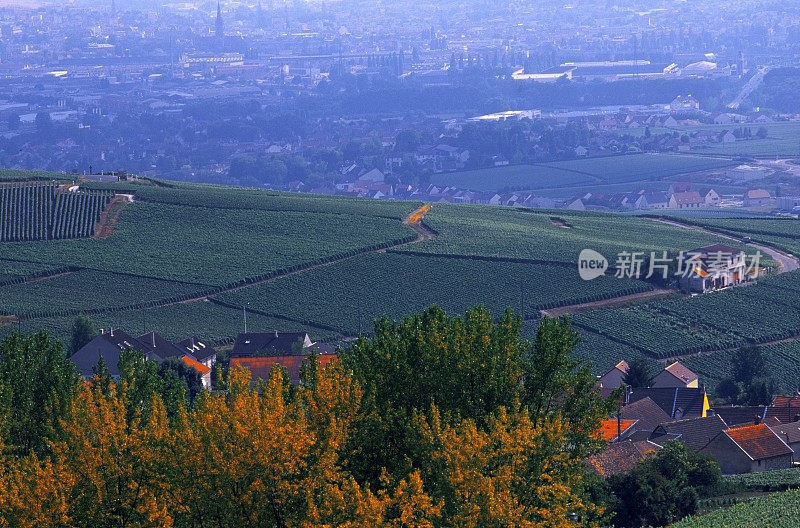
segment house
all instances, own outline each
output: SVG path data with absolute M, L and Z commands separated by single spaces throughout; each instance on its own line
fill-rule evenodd
M 713 189 L 709 188 L 700 190 L 699 192 L 703 200 L 703 204 L 706 206 L 717 206 L 721 203 L 721 198 L 719 194 Z
M 679 362 L 674 362 L 667 367 L 653 378 L 651 386 L 656 388 L 663 387 L 679 387 L 698 388 L 698 376 L 693 372 Z
M 664 120 L 663 126 L 667 128 L 673 128 L 678 126 L 678 122 L 671 115 Z
M 216 349 L 204 343 L 196 336 L 192 336 L 175 343 L 175 345 L 184 350 L 199 362 L 211 369 L 216 361 L 217 353 Z
M 687 448 L 698 451 L 703 448 L 720 433 L 728 429 L 728 425 L 719 415 L 705 416 L 666 422 L 657 426 L 650 435 L 649 441 L 662 446 L 669 440 L 678 440 L 684 443 Z
M 622 420 L 635 420 L 634 431 L 627 434 L 626 438 L 634 441 L 647 440 L 655 429 L 660 425 L 673 419 L 667 414 L 649 397 L 644 398 L 622 406 L 618 414 Z
M 586 459 L 585 462 L 586 466 L 601 477 L 606 478 L 610 477 L 614 475 L 627 472 L 632 469 L 636 462 L 647 456 L 660 450 L 660 446 L 651 443 L 647 441 L 640 441 L 636 442 L 628 441 L 623 441 L 609 444 L 607 448 L 601 452 Z
M 200 376 L 203 387 L 207 389 L 211 389 L 211 368 L 198 361 L 188 354 L 186 354 L 180 357 L 180 359 L 185 364 L 197 371 Z
M 580 145 L 575 148 L 575 155 L 579 157 L 583 157 L 587 156 L 588 152 L 587 148 Z
M 333 353 L 332 349 L 326 345 L 312 342 L 308 334 L 303 332 L 286 332 L 280 333 L 276 331 L 271 333 L 240 333 L 236 339 L 231 354 L 231 358 L 284 356 L 297 355 L 307 355 L 314 349 L 321 354 Z
M 182 342 L 200 342 L 196 337 L 188 338 L 178 343 L 172 343 L 155 332 L 149 332 L 137 337 L 133 337 L 122 330 L 112 328 L 109 332 L 101 331 L 101 334 L 73 354 L 70 358 L 75 364 L 79 374 L 85 379 L 90 379 L 94 374 L 95 367 L 102 357 L 109 372 L 114 379 L 118 379 L 120 375 L 118 363 L 122 352 L 126 350 L 134 350 L 143 353 L 146 359 L 160 364 L 169 359 L 179 360 L 192 367 L 199 373 L 205 387 L 210 387 L 211 381 L 210 377 L 211 367 L 216 358 L 216 353 L 212 347 L 201 347 L 203 359 L 210 364 L 201 363 Z
M 267 380 L 273 367 L 279 366 L 285 369 L 288 373 L 289 379 L 294 385 L 298 385 L 301 380 L 301 370 L 303 363 L 310 355 L 276 355 L 274 356 L 250 357 L 232 357 L 230 363 L 231 368 L 242 367 L 249 369 L 254 380 L 259 379 Z M 320 367 L 323 368 L 327 366 L 338 359 L 337 354 L 333 353 L 321 354 L 318 357 Z
M 797 421 L 789 423 L 775 426 L 770 426 L 770 429 L 792 449 L 794 453 L 800 453 L 800 422 Z M 793 462 L 797 461 L 793 454 Z
M 680 287 L 685 292 L 694 292 L 701 293 L 730 286 L 744 282 L 748 280 L 748 270 L 744 251 L 721 244 L 715 244 L 690 251 L 684 264 L 686 268 L 679 278 Z
M 754 207 L 771 204 L 772 200 L 772 197 L 768 191 L 764 189 L 750 189 L 745 193 L 743 204 L 746 207 Z
M 652 192 L 646 192 L 641 195 L 642 197 L 641 208 L 652 209 L 666 209 L 669 205 L 669 199 L 665 193 L 660 191 L 654 191 Z
M 102 331 L 99 335 L 75 352 L 69 359 L 74 363 L 79 374 L 84 379 L 91 379 L 94 375 L 95 367 L 102 358 L 109 372 L 114 379 L 118 379 L 120 375 L 118 365 L 121 352 L 131 349 L 145 351 L 148 347 L 132 336 L 121 330 L 112 328 L 109 332 Z M 155 357 L 145 355 L 149 359 L 155 359 Z
M 776 469 L 782 469 L 791 467 L 793 451 L 787 444 L 764 423 L 739 426 L 722 431 L 699 451 L 711 456 L 716 460 L 724 474 L 735 474 L 766 471 Z
M 698 191 L 687 191 L 685 192 L 677 192 L 671 195 L 668 204 L 668 208 L 673 209 L 697 208 L 704 205 L 704 201 Z
M 724 144 L 728 143 L 732 143 L 736 141 L 736 137 L 730 130 L 725 130 L 720 132 L 717 136 L 717 141 Z
M 385 177 L 383 172 L 376 168 L 374 168 L 368 171 L 367 171 L 360 175 L 359 174 L 358 180 L 367 181 L 377 183 L 381 183 L 385 181 Z
M 708 414 L 716 414 L 723 418 L 726 423 L 731 427 L 747 424 L 761 423 L 764 419 L 767 406 L 717 406 L 710 410 Z
M 148 359 L 152 359 L 160 363 L 169 358 L 179 358 L 189 352 L 165 339 L 155 332 L 151 331 L 136 338 L 138 342 L 144 345 L 145 349 L 139 348 L 140 351 L 145 352 Z
M 623 385 L 623 380 L 629 368 L 627 362 L 622 360 L 607 372 L 598 378 L 598 383 L 601 388 L 614 389 L 622 385 Z
M 657 405 L 672 419 L 678 419 L 702 416 L 706 416 L 710 407 L 707 395 L 704 387 L 696 388 L 678 387 L 674 388 L 632 388 L 626 395 L 626 404 L 638 401 L 645 398 L 649 398 Z

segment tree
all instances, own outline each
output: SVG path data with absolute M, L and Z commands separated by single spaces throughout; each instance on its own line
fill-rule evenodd
M 651 364 L 647 359 L 641 356 L 638 356 L 628 363 L 628 369 L 623 378 L 623 382 L 627 385 L 633 388 L 644 388 L 649 387 L 653 376 L 652 375 Z
M 5 442 L 9 448 L 21 453 L 33 451 L 42 457 L 50 453 L 49 442 L 58 438 L 61 433 L 61 420 L 67 416 L 69 406 L 77 390 L 79 378 L 73 363 L 66 358 L 62 344 L 52 340 L 45 331 L 29 336 L 13 333 L 0 344 L 0 385 L 3 389 L 0 416 L 5 416 L 7 435 Z
M 615 526 L 637 528 L 641 526 L 664 526 L 696 512 L 699 498 L 710 493 L 721 484 L 721 473 L 719 467 L 710 458 L 690 450 L 680 441 L 670 441 L 655 455 L 641 460 L 627 473 L 612 476 L 609 480 L 609 484 L 616 498 L 616 503 L 612 505 Z
M 70 350 L 70 355 L 76 352 L 96 337 L 97 333 L 91 319 L 87 315 L 81 314 L 76 317 L 73 323 L 72 328 Z
M 766 363 L 761 347 L 753 346 L 739 348 L 733 353 L 732 360 L 733 370 L 733 379 L 738 382 L 748 385 L 756 378 L 762 377 L 765 373 Z

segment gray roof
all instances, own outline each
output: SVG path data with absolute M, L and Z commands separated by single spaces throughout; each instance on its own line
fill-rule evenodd
M 292 355 L 293 347 L 298 341 L 305 341 L 308 337 L 307 333 L 299 332 L 288 332 L 278 333 L 277 331 L 269 333 L 243 333 L 238 335 L 231 353 L 231 357 L 245 357 L 279 355 Z
M 124 350 L 131 349 L 146 353 L 148 351 L 148 347 L 132 336 L 121 330 L 117 329 L 106 333 L 100 334 L 73 354 L 69 359 L 75 363 L 77 370 L 85 379 L 93 376 L 93 370 L 102 356 L 108 369 L 112 376 L 119 376 L 119 370 L 118 365 L 120 353 Z

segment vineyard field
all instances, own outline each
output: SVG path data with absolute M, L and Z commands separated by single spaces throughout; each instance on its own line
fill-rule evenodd
M 168 339 L 177 340 L 192 335 L 202 336 L 203 340 L 214 345 L 228 345 L 243 328 L 243 315 L 241 310 L 230 309 L 207 302 L 197 302 L 149 309 L 92 315 L 92 320 L 98 328 L 122 328 L 132 334 L 138 335 L 154 330 Z M 261 316 L 250 312 L 247 317 L 249 331 L 258 332 L 268 332 L 279 331 L 284 332 L 297 331 L 308 332 L 313 340 L 334 340 L 340 336 L 336 333 L 284 320 Z M 57 338 L 68 342 L 74 317 L 51 317 L 31 320 L 0 327 L 0 338 L 11 331 L 19 329 L 26 333 L 45 329 Z
M 589 283 L 582 281 L 575 270 L 565 267 L 441 257 L 429 257 L 389 252 L 364 255 L 354 259 L 215 297 L 220 301 L 237 306 L 247 306 L 265 313 L 276 313 L 335 327 L 350 335 L 357 334 L 360 320 L 362 330 L 370 330 L 372 319 L 385 315 L 393 318 L 416 312 L 431 304 L 437 304 L 450 313 L 457 314 L 476 304 L 484 304 L 496 315 L 509 306 L 519 311 L 524 301 L 526 316 L 535 316 L 539 309 L 582 302 L 650 290 L 651 286 L 646 282 L 603 277 Z M 298 292 L 316 292 L 321 295 L 303 295 Z
M 395 220 L 377 217 L 367 218 L 340 214 L 213 209 L 134 202 L 123 209 L 115 233 L 107 239 L 56 240 L 43 245 L 35 242 L 23 242 L 6 248 L 6 257 L 50 264 L 66 264 L 112 272 L 120 272 L 160 279 L 216 286 L 232 283 L 281 269 L 310 263 L 336 255 L 356 251 L 363 248 L 414 237 L 412 231 Z
M 0 185 L 0 242 L 13 242 L 85 237 L 92 236 L 96 225 L 105 207 L 114 195 L 110 191 L 88 192 L 61 192 L 51 183 L 26 182 Z
M 419 207 L 422 203 L 395 201 L 378 201 L 369 199 L 303 194 L 288 195 L 274 191 L 229 187 L 180 184 L 175 187 L 160 187 L 153 185 L 131 185 L 128 190 L 134 194 L 137 200 L 161 204 L 224 209 L 323 213 L 391 218 L 401 220 L 411 211 Z
M 606 256 L 612 267 L 620 251 L 666 251 L 675 254 L 720 241 L 718 237 L 656 222 L 646 218 L 598 213 L 565 211 L 529 211 L 497 207 L 436 204 L 426 218 L 425 222 L 440 233 L 435 239 L 413 246 L 409 251 L 437 254 L 454 254 L 564 262 L 575 264 L 581 249 L 591 248 Z M 565 220 L 571 227 L 567 229 L 554 225 L 551 219 L 552 215 Z
M 685 519 L 683 521 L 670 525 L 674 528 L 796 528 L 800 513 L 800 491 L 794 490 L 781 493 L 777 493 L 743 502 L 729 508 L 717 510 L 705 515 Z
M 617 183 L 660 180 L 678 175 L 735 165 L 732 161 L 724 159 L 689 155 L 635 154 L 629 155 L 579 159 L 539 164 L 507 166 L 439 174 L 433 176 L 433 182 L 438 185 L 453 186 L 475 190 L 495 192 L 507 188 L 518 190 L 550 189 L 597 183 Z
M 157 299 L 166 299 L 173 296 L 183 295 L 198 290 L 196 285 L 130 276 L 122 276 L 115 274 L 90 270 L 82 270 L 30 283 L 15 284 L 0 288 L 0 297 L 3 301 L 0 307 L 0 314 L 14 314 L 21 318 L 28 318 L 45 315 L 57 315 L 59 311 L 64 315 L 71 315 L 92 310 L 128 306 Z
M 687 298 L 667 299 L 631 307 L 599 310 L 577 315 L 575 319 L 576 325 L 600 332 L 629 344 L 640 347 L 650 356 L 661 359 L 677 356 L 728 348 L 748 343 L 756 344 L 785 338 L 800 334 L 800 307 L 795 303 L 800 293 L 800 271 L 771 278 L 763 279 L 757 285 L 730 289 Z
M 800 341 L 795 340 L 762 346 L 761 348 L 766 364 L 766 370 L 777 383 L 781 391 L 790 392 L 797 390 L 798 381 L 800 381 Z M 681 359 L 685 365 L 700 376 L 706 383 L 709 390 L 714 391 L 718 381 L 732 374 L 731 370 L 732 358 L 729 352 L 720 351 L 707 354 L 699 354 Z

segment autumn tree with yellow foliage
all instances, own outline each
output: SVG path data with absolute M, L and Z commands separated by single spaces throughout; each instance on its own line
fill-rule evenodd
M 534 344 L 521 339 L 520 319 L 508 310 L 497 322 L 480 306 L 455 319 L 434 307 L 398 322 L 377 321 L 372 339 L 362 338 L 341 355 L 341 361 L 322 369 L 313 355 L 303 368 L 301 385 L 293 387 L 282 369 L 274 367 L 268 380 L 252 381 L 248 370 L 231 369 L 224 390 L 188 398 L 174 379 L 159 381 L 156 371 L 138 357 L 127 357 L 120 380 L 71 381 L 63 392 L 71 397 L 41 421 L 49 425 L 35 443 L 39 449 L 8 443 L 31 435 L 13 435 L 8 431 L 25 431 L 6 405 L 0 405 L 0 528 L 45 526 L 82 527 L 381 527 L 426 528 L 507 526 L 561 528 L 584 525 L 595 516 L 594 506 L 584 500 L 580 459 L 596 447 L 592 431 L 611 407 L 595 393 L 584 366 L 564 357 L 575 337 L 567 321 L 544 321 Z M 0 402 L 13 400 L 21 385 L 0 380 Z M 40 391 L 45 401 L 61 400 Z

